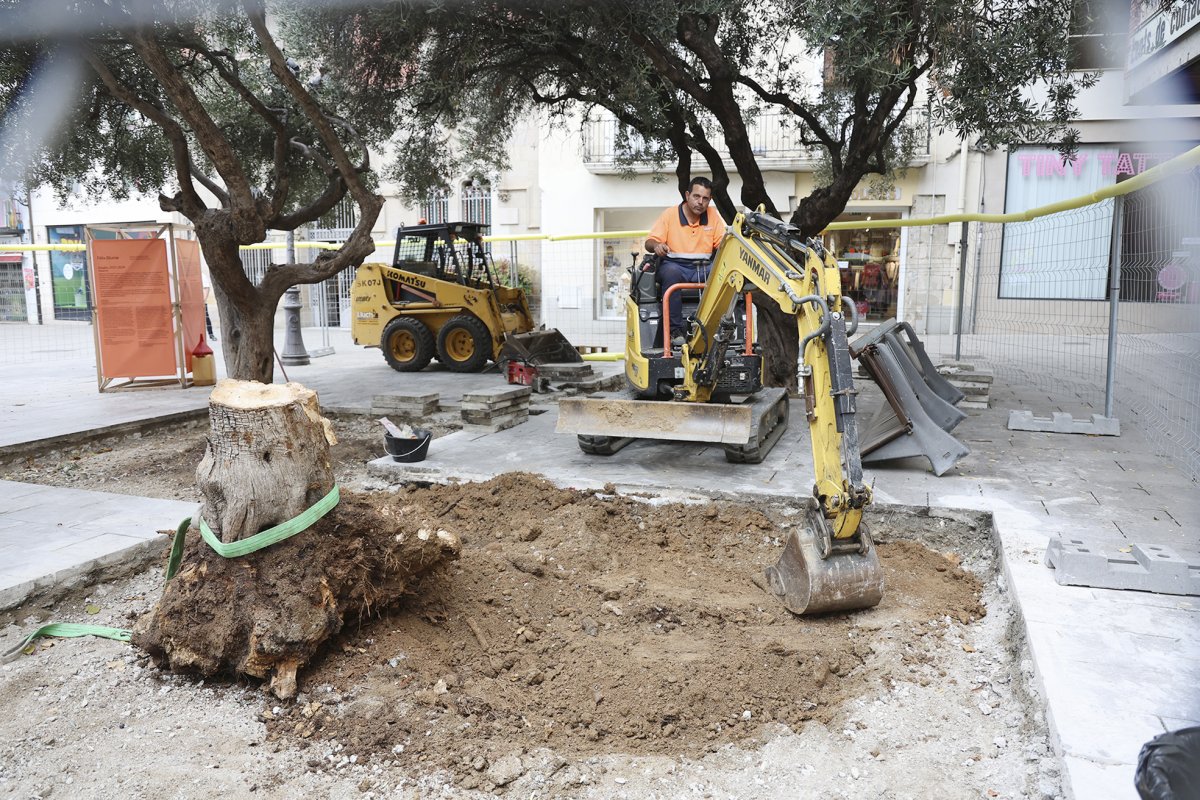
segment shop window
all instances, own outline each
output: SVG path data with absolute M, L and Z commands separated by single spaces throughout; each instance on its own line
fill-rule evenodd
M 1095 300 L 1105 298 L 1109 258 L 1113 207 L 1111 201 L 1026 222 L 1005 224 L 1003 231 L 999 296 L 1005 299 L 1054 299 Z M 1115 182 L 1109 167 L 1118 150 L 1113 145 L 1081 146 L 1074 161 L 1066 163 L 1055 149 L 1040 147 L 1021 147 L 1009 153 L 1006 187 L 1005 212 L 1014 213 L 1087 194 Z
M 864 229 L 835 231 L 830 234 L 828 245 L 838 261 L 842 293 L 853 301 L 860 318 L 877 321 L 896 316 L 899 284 L 899 231 L 893 228 Z M 872 214 L 850 212 L 840 216 L 837 221 L 869 221 L 873 219 L 898 219 L 900 214 L 885 212 Z
M 999 292 L 1000 299 L 1106 300 L 1113 244 L 1113 200 L 1024 222 L 1004 225 Z M 1126 197 L 1122 237 L 1122 299 L 1144 302 L 1173 302 L 1188 297 L 1192 259 L 1188 231 L 1200 202 L 1195 171 Z M 1081 146 L 1074 162 L 1065 162 L 1053 148 L 1021 147 L 1009 153 L 1005 211 L 1009 214 L 1084 195 L 1133 177 L 1195 146 L 1191 143 L 1160 143 L 1151 145 L 1115 144 Z
M 53 300 L 54 318 L 60 320 L 91 320 L 90 293 L 84 251 L 69 251 L 51 250 L 49 254 L 51 266 L 51 288 Z M 47 241 L 51 244 L 83 244 L 84 227 L 79 225 L 47 226 Z
M 613 319 L 624 318 L 625 310 L 625 299 L 630 290 L 630 268 L 642 252 L 641 240 L 629 239 L 606 239 L 598 242 L 599 253 L 598 286 L 598 302 L 597 317 L 601 319 Z
M 1195 219 L 1200 206 L 1200 169 L 1194 169 L 1126 196 L 1123 210 L 1120 297 L 1121 301 L 1161 303 L 1200 303 L 1200 236 L 1197 236 Z

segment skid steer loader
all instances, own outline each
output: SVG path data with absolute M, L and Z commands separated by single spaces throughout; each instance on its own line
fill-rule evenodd
M 848 338 L 858 328 L 854 301 L 842 296 L 837 262 L 815 240 L 802 240 L 796 228 L 761 212 L 738 214 L 713 257 L 709 276 L 705 284 L 679 284 L 670 291 L 702 292 L 690 301 L 693 311 L 684 344 L 675 351 L 660 322 L 661 308 L 651 262 L 635 268 L 626 302 L 626 392 L 616 397 L 564 398 L 559 405 L 558 431 L 576 433 L 582 451 L 610 456 L 637 438 L 723 443 L 728 461 L 755 462 L 763 460 L 788 425 L 789 398 L 784 390 L 762 388 L 763 358 L 754 342 L 751 288 L 758 288 L 797 320 L 803 362 L 801 385 L 816 475 L 804 528 L 790 533 L 779 562 L 765 570 L 767 586 L 791 612 L 802 614 L 872 607 L 882 598 L 883 578 L 878 556 L 862 516 L 873 495 L 863 479 L 856 418 L 856 398 Z
M 392 266 L 369 262 L 357 268 L 351 291 L 352 309 L 351 333 L 356 344 L 381 348 L 386 362 L 396 370 L 406 372 L 422 370 L 435 358 L 454 372 L 478 372 L 492 360 L 498 363 L 513 360 L 529 364 L 578 363 L 583 359 L 558 330 L 536 328 L 524 290 L 501 285 L 483 243 L 483 226 L 477 223 L 457 222 L 402 227 L 398 230 Z

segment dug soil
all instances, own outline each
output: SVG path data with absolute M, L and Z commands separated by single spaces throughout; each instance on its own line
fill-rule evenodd
M 207 790 L 287 798 L 306 791 L 332 796 L 475 795 L 614 797 L 1056 797 L 1058 784 L 1013 617 L 991 554 L 990 522 L 983 514 L 880 507 L 869 517 L 885 571 L 885 599 L 873 610 L 798 619 L 760 589 L 762 569 L 777 560 L 787 533 L 801 521 L 800 506 L 785 502 L 680 502 L 558 487 L 538 476 L 513 472 L 484 483 L 383 487 L 361 469 L 379 448 L 378 426 L 361 420 L 361 437 L 335 419 L 343 450 L 333 449 L 339 483 L 400 530 L 447 531 L 462 540 L 461 558 L 428 574 L 403 601 L 355 620 L 302 673 L 295 701 L 276 702 L 254 685 L 163 675 L 140 652 L 115 642 L 62 640 L 2 668 L 0 687 L 11 710 L 0 731 L 13 745 L 0 750 L 0 789 L 30 796 L 65 782 L 67 794 L 204 796 Z M 186 498 L 192 472 L 202 453 L 204 429 L 186 427 L 75 454 L 76 469 L 62 471 L 33 459 L 9 467 L 7 479 L 57 479 L 85 489 L 84 475 L 106 474 L 101 489 Z M 155 746 L 209 762 L 214 739 L 256 748 L 235 773 L 192 789 L 144 774 L 107 784 L 69 765 L 129 724 L 146 736 L 169 728 L 173 713 L 186 721 L 179 741 Z M 23 609 L 0 621 L 1 650 L 32 624 L 48 617 L 129 627 L 162 593 L 160 569 L 47 609 Z M 145 483 L 114 479 L 141 451 L 141 463 L 163 467 Z M 338 552 L 340 535 L 323 529 L 307 546 Z M 213 597 L 212 609 L 229 606 L 229 597 Z M 175 458 L 149 456 L 169 447 Z M 72 737 L 52 734 L 66 724 Z

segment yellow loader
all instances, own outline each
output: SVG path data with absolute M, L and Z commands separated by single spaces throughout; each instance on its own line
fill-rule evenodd
M 352 306 L 351 334 L 356 344 L 381 348 L 387 364 L 402 373 L 424 369 L 434 357 L 454 372 L 478 372 L 491 361 L 500 363 L 512 360 L 529 364 L 576 363 L 583 359 L 558 330 L 536 328 L 524 290 L 501 285 L 483 243 L 483 225 L 467 221 L 402 227 L 398 230 L 392 266 L 369 262 L 358 267 L 351 290 Z

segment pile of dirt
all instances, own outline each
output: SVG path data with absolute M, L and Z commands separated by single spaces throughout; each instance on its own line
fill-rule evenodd
M 583 758 L 600 753 L 699 755 L 723 744 L 760 739 L 780 723 L 798 731 L 806 721 L 828 722 L 850 700 L 877 689 L 893 670 L 909 673 L 915 664 L 937 679 L 937 651 L 947 643 L 929 633 L 982 618 L 981 583 L 952 557 L 900 538 L 887 517 L 873 521 L 886 581 L 884 600 L 875 610 L 813 618 L 794 618 L 756 585 L 753 578 L 777 558 L 788 529 L 802 519 L 797 508 L 756 507 L 722 502 L 685 504 L 558 488 L 537 476 L 515 473 L 477 484 L 410 488 L 375 496 L 399 526 L 447 530 L 463 541 L 461 559 L 426 578 L 409 601 L 353 631 L 303 675 L 296 703 L 267 706 L 262 713 L 271 738 L 300 743 L 327 741 L 327 757 L 310 759 L 310 769 L 332 768 L 352 757 L 359 764 L 386 762 L 418 769 L 447 768 L 463 788 L 493 788 L 513 781 L 512 759 L 533 748 L 548 748 L 563 757 Z M 971 524 L 958 522 L 951 538 L 972 538 Z

